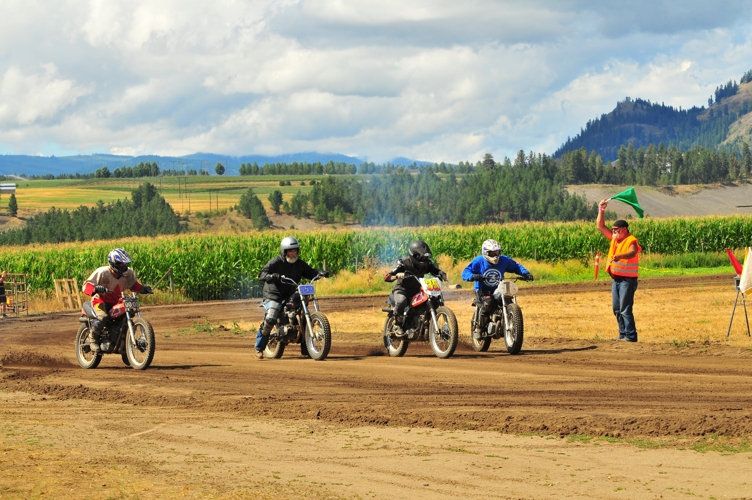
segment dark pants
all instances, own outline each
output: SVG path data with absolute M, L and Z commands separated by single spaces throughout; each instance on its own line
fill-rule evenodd
M 394 316 L 396 321 L 401 324 L 403 317 L 405 312 L 409 306 L 411 297 L 417 292 L 410 294 L 410 292 L 400 289 L 396 289 L 392 291 L 391 297 L 394 305 Z
M 619 337 L 632 341 L 637 341 L 637 334 L 633 311 L 634 296 L 638 285 L 638 278 L 614 277 L 612 284 L 612 307 L 618 323 L 619 329 Z

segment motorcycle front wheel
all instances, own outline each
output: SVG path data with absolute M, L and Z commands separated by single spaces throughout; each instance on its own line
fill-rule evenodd
M 477 352 L 484 352 L 488 351 L 491 341 L 491 337 L 485 337 L 477 339 L 473 337 L 473 333 L 476 326 L 480 321 L 480 311 L 476 306 L 474 315 L 471 321 L 471 347 Z
M 155 336 L 151 324 L 146 320 L 139 317 L 132 318 L 134 338 L 130 338 L 130 332 L 126 332 L 126 354 L 132 368 L 139 370 L 143 370 L 149 367 L 153 359 L 155 352 Z
M 438 332 L 434 326 L 433 321 L 431 321 L 429 331 L 429 339 L 432 349 L 438 358 L 445 359 L 453 355 L 458 343 L 458 327 L 456 318 L 453 312 L 447 306 L 441 306 L 436 309 L 437 322 L 439 327 Z
M 305 337 L 305 343 L 309 356 L 313 359 L 318 361 L 323 360 L 327 357 L 331 346 L 331 328 L 327 317 L 322 312 L 313 312 L 311 315 L 310 325 L 306 328 Z
M 507 316 L 509 317 L 511 328 L 507 328 L 507 325 L 504 325 L 505 330 L 504 335 L 506 347 L 509 354 L 518 354 L 520 351 L 523 343 L 524 331 L 524 326 L 522 312 L 519 306 L 515 303 L 512 303 L 507 306 Z
M 390 314 L 387 317 L 385 321 L 383 334 L 384 344 L 388 354 L 393 357 L 400 357 L 404 355 L 408 347 L 408 341 L 404 338 L 398 338 L 393 335 L 392 330 L 394 323 L 394 316 Z
M 97 367 L 101 361 L 102 355 L 101 353 L 91 351 L 87 342 L 86 341 L 90 332 L 88 324 L 82 324 L 77 332 L 75 344 L 76 356 L 78 362 L 81 367 L 85 369 L 93 369 Z

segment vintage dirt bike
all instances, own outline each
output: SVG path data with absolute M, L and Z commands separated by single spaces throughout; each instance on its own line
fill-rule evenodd
M 390 307 L 381 309 L 389 314 L 385 320 L 383 334 L 385 347 L 390 356 L 400 357 L 404 355 L 410 342 L 428 340 L 436 356 L 443 359 L 452 356 L 458 344 L 458 327 L 455 315 L 444 303 L 439 277 L 418 278 L 410 273 L 405 273 L 403 280 L 417 280 L 420 284 L 421 290 L 411 298 L 410 304 L 405 313 L 402 326 L 405 333 L 403 337 L 398 337 L 394 331 L 395 318 L 394 313 L 395 302 L 391 293 L 387 302 Z
M 264 351 L 264 357 L 276 359 L 282 356 L 287 344 L 296 343 L 301 344 L 301 353 L 319 361 L 324 360 L 328 355 L 331 345 L 331 329 L 328 319 L 319 309 L 315 293 L 314 282 L 324 276 L 319 275 L 312 279 L 310 284 L 300 285 L 292 279 L 285 276 L 280 277 L 280 281 L 297 286 L 297 292 L 293 294 L 285 301 L 275 329 L 270 332 L 268 343 Z M 313 313 L 308 306 L 312 301 L 314 309 Z
M 476 352 L 484 352 L 488 350 L 492 339 L 498 339 L 504 337 L 507 350 L 509 354 L 518 354 L 522 348 L 524 333 L 524 325 L 522 312 L 517 302 L 516 295 L 518 291 L 517 279 L 522 278 L 503 279 L 497 286 L 493 294 L 500 303 L 488 316 L 484 317 L 481 313 L 481 308 L 484 307 L 482 291 L 478 290 L 472 305 L 476 308 L 471 323 L 471 345 Z
M 151 324 L 145 319 L 141 317 L 139 303 L 136 292 L 129 296 L 122 293 L 120 301 L 109 309 L 104 328 L 100 337 L 100 352 L 92 352 L 87 342 L 87 339 L 97 315 L 90 301 L 82 305 L 82 315 L 78 320 L 82 324 L 78 330 L 75 343 L 77 361 L 82 368 L 92 369 L 98 366 L 104 354 L 120 354 L 124 363 L 138 370 L 143 370 L 149 367 L 153 359 L 155 351 L 155 336 Z

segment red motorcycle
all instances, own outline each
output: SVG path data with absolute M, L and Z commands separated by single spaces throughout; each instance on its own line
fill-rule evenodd
M 80 366 L 85 369 L 92 369 L 98 366 L 104 354 L 120 354 L 124 363 L 138 370 L 144 370 L 151 364 L 155 351 L 155 336 L 151 324 L 145 319 L 141 317 L 139 303 L 136 292 L 131 297 L 121 293 L 120 301 L 109 309 L 105 325 L 100 337 L 100 351 L 96 352 L 91 350 L 87 340 L 93 327 L 93 322 L 98 319 L 97 315 L 91 302 L 84 303 L 82 307 L 82 315 L 78 321 L 82 324 L 78 330 L 75 343 L 76 357 Z

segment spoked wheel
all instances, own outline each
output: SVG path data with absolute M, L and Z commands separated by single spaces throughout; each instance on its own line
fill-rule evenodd
M 126 332 L 126 354 L 131 366 L 137 370 L 143 370 L 149 367 L 153 359 L 155 351 L 155 336 L 151 324 L 146 320 L 139 317 L 132 318 L 134 337 L 130 338 L 130 332 Z
M 322 312 L 312 312 L 310 323 L 306 329 L 305 338 L 305 343 L 310 357 L 317 361 L 324 360 L 328 355 L 331 345 L 331 328 L 327 317 Z
M 510 354 L 518 354 L 520 351 L 523 343 L 524 327 L 522 312 L 519 306 L 515 303 L 512 303 L 507 306 L 507 312 L 510 322 L 511 328 L 507 329 L 505 324 L 505 334 L 504 336 L 507 349 Z
M 264 351 L 264 357 L 270 359 L 277 359 L 281 358 L 284 352 L 286 345 L 285 343 L 281 342 L 276 338 L 272 337 L 269 341 Z
M 437 357 L 444 359 L 450 357 L 454 352 L 458 343 L 458 327 L 456 318 L 453 312 L 447 306 L 441 306 L 436 309 L 437 323 L 439 328 L 438 332 L 431 320 L 429 331 L 429 339 L 432 348 Z
M 384 334 L 384 344 L 388 354 L 393 357 L 400 357 L 404 355 L 409 345 L 408 341 L 404 338 L 398 338 L 391 332 L 394 324 L 394 316 L 390 314 L 385 321 L 383 336 Z
M 480 310 L 476 307 L 474 315 L 471 321 L 471 347 L 477 352 L 486 352 L 489 348 L 491 341 L 491 337 L 485 337 L 478 339 L 474 338 L 473 333 L 476 327 L 480 322 Z
M 88 324 L 82 324 L 78 330 L 75 343 L 76 357 L 80 366 L 85 369 L 93 369 L 98 366 L 102 358 L 102 354 L 97 352 L 92 352 L 88 344 L 87 339 L 90 332 Z

